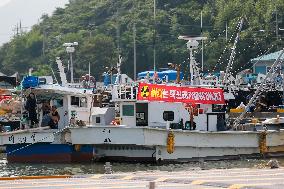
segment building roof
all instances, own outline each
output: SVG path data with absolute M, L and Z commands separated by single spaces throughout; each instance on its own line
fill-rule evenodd
M 281 52 L 283 51 L 281 50 L 279 51 L 265 55 L 263 55 L 253 59 L 250 60 L 253 61 L 260 61 L 258 60 L 263 61 L 271 61 L 275 60 L 279 57 Z M 284 53 L 281 58 L 281 60 L 284 60 Z

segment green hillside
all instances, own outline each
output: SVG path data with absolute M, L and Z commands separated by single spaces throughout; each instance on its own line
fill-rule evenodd
M 11 73 L 18 71 L 23 74 L 27 73 L 29 67 L 33 67 L 37 74 L 51 74 L 52 67 L 56 72 L 55 57 L 60 56 L 66 65 L 69 57 L 62 44 L 66 42 L 78 42 L 79 44 L 74 55 L 75 77 L 79 77 L 84 73 L 88 72 L 88 64 L 91 63 L 91 72 L 97 78 L 109 67 L 116 64 L 119 51 L 123 57 L 122 71 L 133 77 L 133 26 L 136 25 L 137 63 L 137 72 L 153 69 L 153 46 L 156 45 L 156 58 L 157 68 L 166 67 L 168 62 L 181 63 L 185 72 L 188 64 L 188 52 L 184 41 L 176 39 L 180 35 L 186 35 L 197 36 L 201 35 L 200 19 L 201 11 L 203 16 L 203 35 L 209 37 L 204 43 L 204 59 L 206 71 L 215 71 L 223 68 L 227 65 L 230 52 L 236 33 L 237 24 L 242 17 L 246 19 L 237 49 L 237 53 L 233 70 L 237 70 L 250 67 L 249 60 L 264 53 L 268 48 L 272 52 L 283 48 L 284 31 L 279 30 L 277 36 L 276 27 L 284 29 L 284 0 L 278 0 L 245 0 L 174 0 L 156 0 L 156 23 L 153 12 L 154 6 L 153 0 L 71 0 L 65 9 L 58 8 L 52 16 L 43 15 L 39 24 L 34 26 L 31 31 L 14 37 L 11 41 L 0 48 L 0 60 L 1 72 Z M 201 54 L 199 49 L 196 54 L 200 61 Z M 226 41 L 226 22 L 228 27 L 228 36 Z

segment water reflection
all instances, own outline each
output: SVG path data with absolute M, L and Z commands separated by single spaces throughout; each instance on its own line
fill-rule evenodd
M 3 153 L 0 157 L 0 177 L 15 176 L 21 176 L 25 175 L 29 176 L 34 175 L 76 175 L 93 174 L 104 173 L 104 164 L 96 162 L 97 163 L 81 164 L 8 164 L 6 159 Z M 268 160 L 266 159 L 243 159 L 241 160 L 232 160 L 218 161 L 196 162 L 177 164 L 158 165 L 154 164 L 142 164 L 138 163 L 134 164 L 120 163 L 112 163 L 112 167 L 114 172 L 126 172 L 149 171 L 153 170 L 168 171 L 177 171 L 207 169 L 216 169 L 239 168 L 264 168 Z M 284 158 L 279 159 L 280 165 L 284 166 Z

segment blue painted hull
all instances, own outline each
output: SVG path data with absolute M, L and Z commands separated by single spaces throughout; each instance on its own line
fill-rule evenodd
M 8 162 L 13 163 L 62 163 L 83 162 L 89 162 L 93 160 L 95 153 L 95 148 L 91 145 L 77 145 L 77 146 L 66 144 L 54 144 L 39 143 L 30 145 L 26 144 L 19 144 L 7 145 L 6 148 L 7 158 Z

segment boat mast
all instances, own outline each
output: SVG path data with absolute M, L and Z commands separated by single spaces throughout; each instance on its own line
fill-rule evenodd
M 261 92 L 265 83 L 266 83 L 266 81 L 271 75 L 272 77 L 272 72 L 273 72 L 275 67 L 277 67 L 280 62 L 281 64 L 281 61 L 279 61 L 281 58 L 284 52 L 284 48 L 283 47 L 282 51 L 277 59 L 273 64 L 263 80 L 260 85 L 257 89 L 247 105 L 247 107 L 250 107 L 251 105 L 256 99 Z M 245 117 L 243 116 L 247 113 L 247 109 L 246 107 L 243 113 L 242 111 L 242 114 L 234 121 L 233 128 L 235 128 L 239 125 L 240 121 Z
M 236 52 L 236 46 L 238 42 L 240 37 L 240 33 L 243 25 L 244 19 L 245 18 L 242 18 L 239 24 L 239 27 L 237 35 L 235 39 L 234 43 L 230 57 L 229 62 L 227 66 L 223 81 L 222 84 L 223 82 L 223 86 L 224 85 L 228 84 L 228 79 L 229 73 L 231 69 L 235 56 Z
M 121 84 L 121 71 L 122 57 L 120 54 L 119 57 L 116 68 L 117 72 L 117 76 L 116 79 L 115 84 Z
M 58 66 L 60 76 L 62 84 L 62 86 L 66 86 L 67 82 L 66 74 L 65 74 L 63 65 L 61 60 L 60 57 L 57 57 L 56 60 L 56 62 Z

